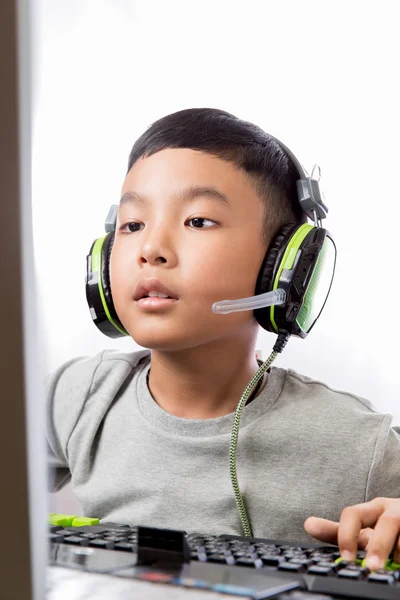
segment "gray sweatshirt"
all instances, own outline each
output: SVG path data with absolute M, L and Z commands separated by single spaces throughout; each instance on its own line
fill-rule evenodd
M 229 476 L 228 455 L 233 414 L 206 420 L 188 420 L 171 415 L 158 406 L 149 391 L 145 377 L 150 367 L 150 351 L 144 350 L 130 353 L 105 351 L 95 357 L 74 359 L 60 367 L 47 380 L 49 460 L 54 469 L 53 491 L 58 489 L 71 479 L 73 492 L 83 507 L 84 515 L 131 525 L 138 524 L 183 529 L 188 532 L 243 533 Z M 307 517 L 312 515 L 337 520 L 345 506 L 367 501 L 378 496 L 400 498 L 400 429 L 391 427 L 391 416 L 377 412 L 367 400 L 342 392 L 290 370 L 273 367 L 263 390 L 243 411 L 237 453 L 237 470 L 239 483 L 255 536 L 302 541 L 311 541 L 303 526 Z

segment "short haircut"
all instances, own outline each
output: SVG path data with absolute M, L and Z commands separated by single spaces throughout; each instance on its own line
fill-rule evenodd
M 301 224 L 307 220 L 297 200 L 296 181 L 299 177 L 297 170 L 291 160 L 275 140 L 256 125 L 240 119 L 229 113 L 221 110 L 208 108 L 192 108 L 173 113 L 154 122 L 136 141 L 129 156 L 128 172 L 138 159 L 148 157 L 163 149 L 174 148 L 185 148 L 205 152 L 227 161 L 244 170 L 249 176 L 255 187 L 257 193 L 265 204 L 265 214 L 263 232 L 265 241 L 269 243 L 279 230 L 288 223 Z

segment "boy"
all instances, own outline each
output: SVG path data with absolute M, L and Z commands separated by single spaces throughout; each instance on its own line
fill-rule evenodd
M 184 529 L 189 532 L 242 533 L 228 470 L 228 455 L 232 415 L 246 385 L 258 369 L 255 353 L 258 324 L 251 311 L 217 315 L 210 308 L 219 299 L 252 297 L 260 266 L 275 235 L 286 223 L 302 223 L 306 219 L 296 198 L 296 169 L 281 147 L 259 128 L 220 110 L 192 109 L 169 115 L 155 123 L 134 143 L 123 187 L 110 263 L 110 282 L 115 310 L 122 325 L 144 350 L 128 353 L 105 351 L 94 358 L 73 360 L 59 368 L 49 380 L 49 440 L 51 463 L 56 469 L 56 490 L 69 480 L 85 514 L 116 522 Z M 289 370 L 272 367 L 242 413 L 237 459 L 238 478 L 255 536 L 310 542 L 310 535 L 339 545 L 344 558 L 355 557 L 356 547 L 368 545 L 369 567 L 381 567 L 392 549 L 400 561 L 400 437 L 389 416 L 377 413 L 366 400 L 341 392 Z

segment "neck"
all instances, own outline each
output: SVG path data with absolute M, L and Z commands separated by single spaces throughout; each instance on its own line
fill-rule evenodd
M 197 347 L 176 351 L 151 350 L 151 368 L 149 376 L 149 386 L 151 394 L 159 406 L 169 413 L 182 418 L 193 419 L 203 419 L 214 418 L 233 413 L 246 386 L 259 367 L 255 355 L 255 345 L 256 335 L 245 335 L 240 338 L 236 334 L 234 338 L 214 341 Z

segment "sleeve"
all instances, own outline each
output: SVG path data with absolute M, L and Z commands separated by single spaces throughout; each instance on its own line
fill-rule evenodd
M 371 500 L 377 497 L 400 498 L 400 427 L 390 427 L 391 419 L 391 415 L 386 415 L 381 424 L 376 443 L 374 455 L 369 474 L 366 490 L 366 496 L 365 501 Z
M 103 353 L 91 358 L 79 357 L 67 362 L 62 365 L 45 380 L 45 387 L 47 403 L 47 444 L 49 477 L 48 478 L 50 491 L 54 492 L 59 490 L 70 481 L 71 475 L 68 458 L 68 442 L 81 414 L 90 391 L 96 371 L 101 362 Z

